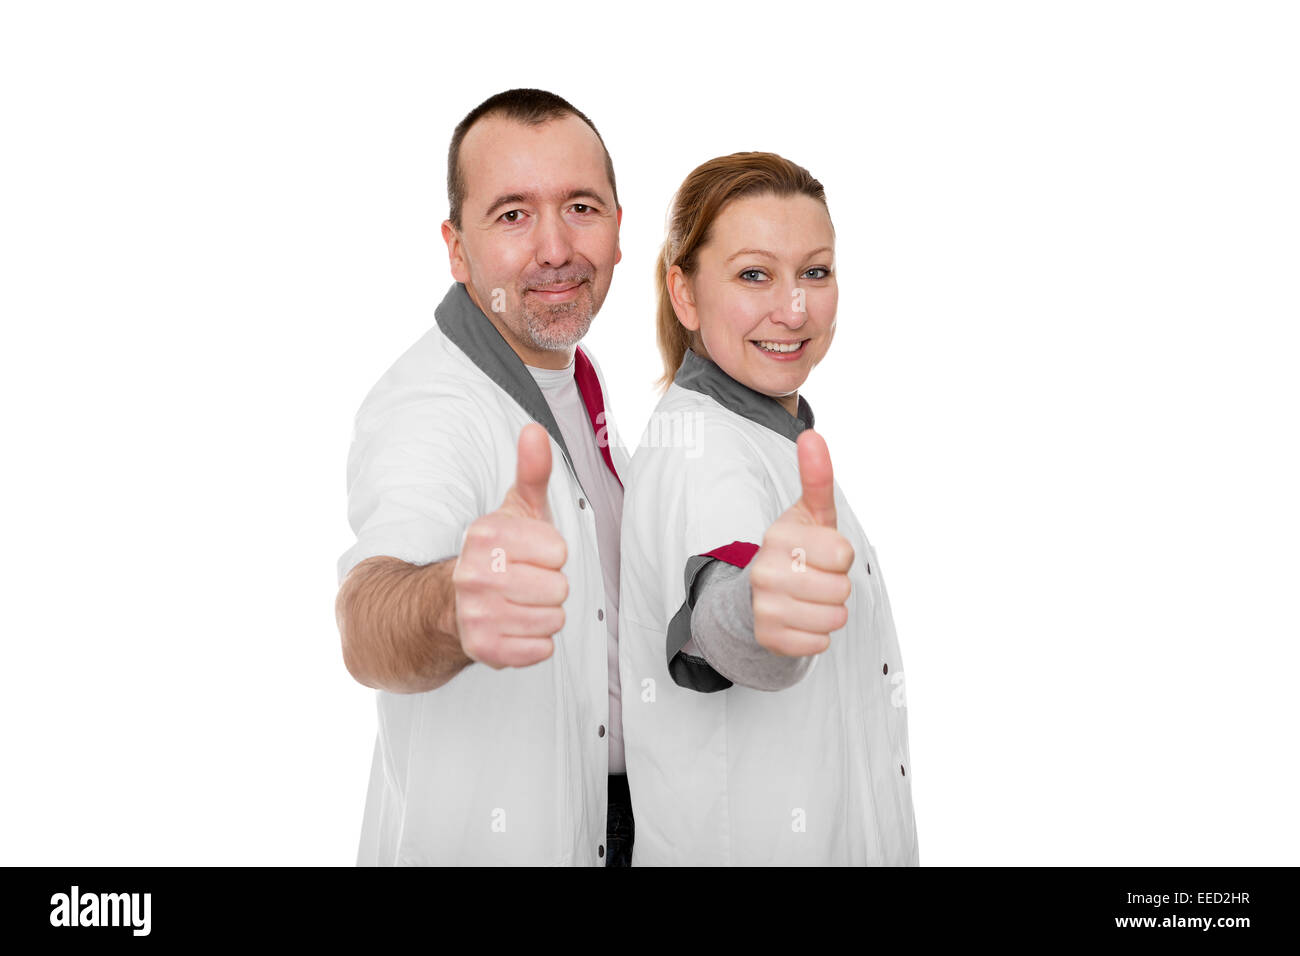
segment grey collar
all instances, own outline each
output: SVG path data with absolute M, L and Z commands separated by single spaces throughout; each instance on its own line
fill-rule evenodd
M 478 368 L 517 402 L 523 410 L 544 427 L 563 451 L 576 481 L 577 477 L 571 456 L 558 425 L 539 387 L 523 362 L 490 320 L 474 302 L 463 283 L 455 281 L 435 310 L 435 319 L 442 332 L 467 355 Z
M 814 417 L 811 407 L 801 394 L 798 398 L 798 416 L 791 416 L 776 399 L 754 390 L 732 378 L 715 363 L 688 348 L 674 379 L 676 385 L 699 392 L 715 399 L 726 408 L 793 441 L 804 429 L 814 427 Z

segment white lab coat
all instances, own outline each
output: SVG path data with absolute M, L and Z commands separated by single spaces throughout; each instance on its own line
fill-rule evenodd
M 726 688 L 706 692 L 679 685 L 669 673 L 666 639 L 672 621 L 688 624 L 686 569 L 708 561 L 695 557 L 713 552 L 742 567 L 762 542 L 765 531 L 801 494 L 795 436 L 812 421 L 811 409 L 801 400 L 801 423 L 775 401 L 736 383 L 711 362 L 689 351 L 680 373 L 658 405 L 634 456 L 626 484 L 622 533 L 620 656 L 627 769 L 636 822 L 633 865 L 917 865 L 918 857 L 901 656 L 877 556 L 837 483 L 834 490 L 838 528 L 855 548 L 847 622 L 799 684 L 771 693 L 731 684 L 704 665 Z
M 608 632 L 603 616 L 606 603 L 594 515 L 553 428 L 552 434 L 552 468 L 547 495 L 554 523 L 567 542 L 565 620 L 551 658 L 532 667 L 496 669 L 472 663 L 441 688 L 415 695 L 376 691 L 378 726 L 357 865 L 604 865 L 608 761 Z M 458 555 L 468 524 L 499 507 L 515 478 L 518 435 L 527 423 L 549 416 L 537 384 L 460 283 L 455 283 L 436 311 L 437 323 L 394 364 L 367 395 L 358 413 L 348 464 L 348 511 L 356 541 L 337 562 L 340 584 L 354 565 L 371 556 L 386 555 L 419 565 Z M 593 358 L 580 347 L 576 375 L 593 420 L 603 413 L 611 468 L 626 472 L 627 460 L 603 405 L 604 379 Z

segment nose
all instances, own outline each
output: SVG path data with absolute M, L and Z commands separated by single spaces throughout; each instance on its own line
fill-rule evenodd
M 553 211 L 548 211 L 540 215 L 535 232 L 536 248 L 536 259 L 538 264 L 555 268 L 568 263 L 572 257 L 574 246 L 568 225 L 563 216 Z
M 777 297 L 769 317 L 774 323 L 792 330 L 800 329 L 807 321 L 805 293 L 796 280 L 788 283 L 774 283 L 773 294 Z

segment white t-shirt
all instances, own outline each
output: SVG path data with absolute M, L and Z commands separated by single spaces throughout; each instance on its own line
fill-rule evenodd
M 587 492 L 588 503 L 594 509 L 607 604 L 605 619 L 609 634 L 609 772 L 625 773 L 625 764 L 621 714 L 621 694 L 618 659 L 618 615 L 620 537 L 624 489 L 602 460 L 595 434 L 575 380 L 576 359 L 564 369 L 556 370 L 525 366 L 539 386 L 555 417 L 571 455 L 581 485 Z

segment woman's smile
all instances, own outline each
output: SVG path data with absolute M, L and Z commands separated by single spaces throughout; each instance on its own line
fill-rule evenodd
M 773 339 L 749 340 L 761 354 L 773 360 L 787 362 L 802 358 L 806 350 L 805 345 L 811 339 Z

